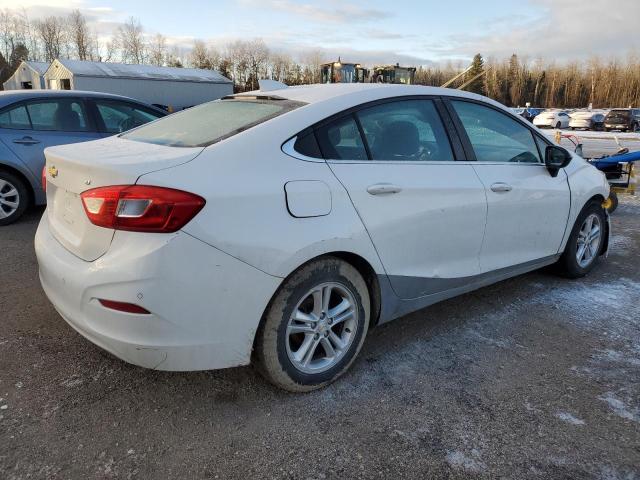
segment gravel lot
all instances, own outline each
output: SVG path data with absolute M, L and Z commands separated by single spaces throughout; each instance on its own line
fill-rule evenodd
M 268 386 L 250 367 L 197 373 L 163 373 L 130 366 L 110 356 L 76 334 L 55 312 L 40 289 L 32 241 L 41 211 L 32 212 L 24 221 L 0 230 L 0 313 L 0 478 L 400 478 L 439 478 L 640 479 L 640 199 L 626 196 L 614 216 L 613 254 L 587 278 L 580 281 L 562 280 L 544 271 L 528 274 L 431 307 L 372 331 L 355 366 L 341 381 L 321 391 L 303 395 L 286 394 Z

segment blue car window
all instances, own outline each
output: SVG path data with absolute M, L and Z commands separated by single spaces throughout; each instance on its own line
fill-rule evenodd
M 163 116 L 162 114 L 148 110 L 129 104 L 122 102 L 107 100 L 96 100 L 95 103 L 99 113 L 103 121 L 105 128 L 108 133 L 120 133 L 142 125 L 157 119 Z
M 68 99 L 57 99 L 31 103 L 27 107 L 34 130 L 76 132 L 89 131 L 86 114 L 82 105 L 78 100 Z
M 19 129 L 31 129 L 31 125 L 29 119 L 26 108 L 23 106 L 18 106 L 18 107 L 4 111 L 5 112 L 0 113 L 0 128 Z

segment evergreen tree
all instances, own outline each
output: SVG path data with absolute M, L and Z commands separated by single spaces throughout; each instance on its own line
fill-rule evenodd
M 471 68 L 465 77 L 465 82 L 472 81 L 466 86 L 465 90 L 475 93 L 482 94 L 484 93 L 484 81 L 483 77 L 484 69 L 484 60 L 481 54 L 479 53 L 474 56 Z
M 4 82 L 13 74 L 13 71 L 10 65 L 6 60 L 3 54 L 1 52 L 0 55 L 0 88 Z
M 10 63 L 14 71 L 18 67 L 21 62 L 28 60 L 29 55 L 29 51 L 25 45 L 21 43 L 17 43 L 11 53 L 10 58 Z

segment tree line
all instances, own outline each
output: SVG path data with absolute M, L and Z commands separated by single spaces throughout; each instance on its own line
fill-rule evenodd
M 271 78 L 290 85 L 317 83 L 321 81 L 320 64 L 332 60 L 319 50 L 302 52 L 295 57 L 269 48 L 262 39 L 237 40 L 220 46 L 196 39 L 188 49 L 172 45 L 163 34 L 148 34 L 139 20 L 132 17 L 114 30 L 107 40 L 101 39 L 90 27 L 85 16 L 78 9 L 65 16 L 51 16 L 40 19 L 30 19 L 25 10 L 3 9 L 0 13 L 0 84 L 10 77 L 22 60 L 51 61 L 56 58 L 66 58 L 106 62 L 115 61 L 127 63 L 214 69 L 234 81 L 236 92 L 256 89 L 259 78 Z M 486 95 L 506 105 L 523 106 L 528 102 L 533 106 L 566 108 L 592 105 L 596 108 L 601 107 L 640 105 L 640 60 L 636 54 L 623 59 L 602 59 L 594 57 L 589 60 L 559 63 L 536 59 L 521 58 L 514 54 L 507 59 L 484 58 L 479 54 L 474 57 L 471 69 L 451 87 L 465 85 L 465 89 Z M 440 86 L 467 67 L 462 63 L 448 63 L 429 66 L 418 66 L 415 77 L 415 84 Z

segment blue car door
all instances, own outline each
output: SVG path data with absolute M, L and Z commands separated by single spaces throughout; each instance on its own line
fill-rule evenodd
M 102 137 L 97 131 L 83 99 L 65 96 L 54 98 L 30 100 L 15 106 L 16 113 L 20 112 L 24 120 L 19 128 L 0 128 L 0 138 L 7 147 L 12 150 L 35 176 L 39 178 L 45 162 L 44 149 L 51 146 L 82 142 Z

